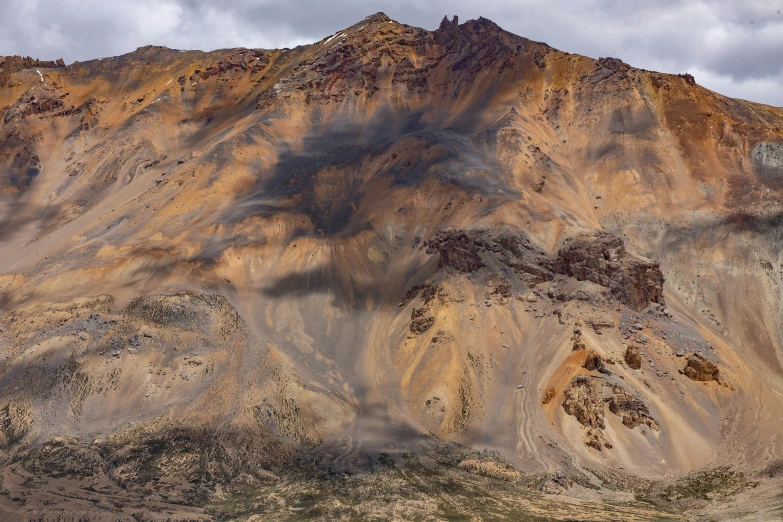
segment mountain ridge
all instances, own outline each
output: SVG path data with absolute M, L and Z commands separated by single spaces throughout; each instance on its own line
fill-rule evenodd
M 210 51 L 176 49 L 158 45 L 145 45 L 122 55 L 71 62 L 71 65 L 114 59 L 153 49 L 210 54 L 243 51 L 288 51 L 292 48 L 274 48 L 270 49 L 238 47 L 217 49 Z M 576 53 L 561 51 L 551 47 L 543 42 L 536 41 L 505 31 L 492 21 L 483 17 L 476 20 L 470 20 L 462 25 L 467 27 L 471 24 L 485 25 L 493 28 L 494 32 L 501 32 L 519 39 L 539 45 L 559 53 L 596 60 L 590 57 Z M 378 12 L 344 29 L 310 44 L 297 45 L 294 49 L 307 48 L 332 39 L 337 35 L 361 25 L 365 27 L 369 21 L 378 21 L 386 23 L 399 23 L 382 12 Z M 627 64 L 620 59 L 609 57 L 596 59 L 599 60 L 608 60 L 620 67 L 626 66 L 636 71 L 680 77 L 692 86 L 696 84 L 693 76 L 687 73 L 664 73 L 632 66 Z M 65 67 L 65 62 L 61 59 L 50 61 L 43 61 L 17 56 L 7 56 L 2 58 L 15 63 L 27 61 L 36 65 L 23 66 L 23 69 L 38 67 L 42 68 Z M 459 33 L 459 24 L 455 15 L 451 21 L 445 15 L 438 29 L 430 32 L 446 31 L 451 27 L 457 27 Z M 760 105 L 766 105 L 750 100 L 745 100 Z M 406 25 L 405 27 L 414 28 Z

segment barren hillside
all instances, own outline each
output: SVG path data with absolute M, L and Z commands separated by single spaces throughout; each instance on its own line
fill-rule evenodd
M 0 514 L 19 520 L 417 519 L 620 520 L 681 519 L 772 520 L 783 516 L 783 109 L 727 98 L 700 87 L 693 78 L 638 70 L 616 59 L 575 56 L 509 33 L 488 20 L 444 20 L 436 32 L 407 26 L 378 13 L 317 43 L 292 49 L 231 49 L 207 52 L 145 47 L 123 56 L 72 64 L 0 57 Z

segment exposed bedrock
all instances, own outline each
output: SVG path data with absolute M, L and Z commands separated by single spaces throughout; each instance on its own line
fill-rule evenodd
M 684 375 L 695 381 L 707 382 L 712 381 L 720 382 L 720 372 L 717 366 L 707 360 L 702 356 L 698 354 L 693 354 L 687 358 L 686 367 L 681 371 Z
M 603 391 L 603 382 L 598 378 L 582 375 L 573 379 L 571 383 L 564 392 L 562 403 L 563 408 L 566 413 L 575 417 L 583 426 L 602 429 L 605 427 L 604 420 L 604 409 L 602 393 Z
M 643 400 L 629 392 L 621 386 L 607 382 L 605 378 L 583 375 L 576 376 L 564 391 L 561 404 L 566 414 L 573 416 L 587 429 L 584 435 L 584 441 L 587 446 L 600 450 L 604 448 L 612 448 L 612 445 L 605 441 L 602 431 L 606 428 L 605 419 L 605 405 L 608 405 L 609 411 L 621 419 L 623 425 L 630 429 L 643 424 L 655 431 L 660 431 L 660 425 L 650 414 L 649 410 Z
M 630 308 L 639 311 L 653 303 L 664 303 L 663 288 L 664 278 L 658 263 L 627 253 L 622 239 L 605 232 L 581 235 L 563 240 L 556 256 L 549 256 L 522 233 L 504 231 L 495 233 L 484 230 L 442 230 L 426 244 L 428 254 L 440 254 L 439 266 L 467 273 L 473 272 L 483 267 L 504 265 L 513 269 L 523 281 L 531 285 L 550 280 L 557 274 L 567 275 L 581 281 L 588 281 L 607 288 L 613 297 Z
M 611 412 L 621 418 L 624 425 L 629 428 L 633 428 L 641 424 L 645 424 L 657 432 L 660 428 L 658 422 L 653 419 L 649 416 L 649 410 L 642 400 L 629 393 L 620 386 L 616 385 L 612 387 L 612 395 L 608 403 Z
M 606 287 L 617 300 L 637 311 L 641 310 L 653 303 L 664 303 L 663 288 L 664 279 L 659 264 L 627 253 L 621 238 L 603 232 L 595 235 L 584 235 L 564 240 L 558 252 L 555 268 L 558 273 L 569 275 L 581 281 L 586 280 Z

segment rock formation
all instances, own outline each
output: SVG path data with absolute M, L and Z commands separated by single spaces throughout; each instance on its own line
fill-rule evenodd
M 644 424 L 656 431 L 660 430 L 659 424 L 653 419 L 649 417 L 649 411 L 646 405 L 638 398 L 630 394 L 620 386 L 616 385 L 612 387 L 612 395 L 608 403 L 610 411 L 621 418 L 624 425 L 629 428 L 633 428 L 641 424 Z
M 605 428 L 604 419 L 604 403 L 602 395 L 603 387 L 603 382 L 600 378 L 585 376 L 581 376 L 574 378 L 563 393 L 562 406 L 566 413 L 575 417 L 585 427 L 601 429 Z
M 620 385 L 611 385 L 601 377 L 581 375 L 574 378 L 563 393 L 562 407 L 566 414 L 574 416 L 586 429 L 583 440 L 586 445 L 600 451 L 604 448 L 610 449 L 614 448 L 604 437 L 603 431 L 606 427 L 604 413 L 606 402 L 610 412 L 620 418 L 623 425 L 630 429 L 643 424 L 655 431 L 660 431 L 660 424 L 650 416 L 649 409 L 642 400 L 629 393 Z M 604 391 L 612 391 L 608 397 L 604 397 Z
M 0 56 L 0 88 L 7 87 L 13 74 L 20 71 L 35 69 L 49 69 L 65 67 L 65 63 L 61 58 L 54 61 L 47 61 L 35 59 L 30 57 L 14 56 Z M 40 81 L 44 82 L 42 76 Z
M 566 239 L 559 249 L 555 267 L 559 273 L 566 274 L 580 280 L 587 280 L 607 288 L 616 299 L 633 309 L 638 311 L 653 303 L 663 303 L 663 276 L 658 264 L 632 256 L 626 252 L 622 239 L 604 233 L 593 236 L 582 236 Z
M 636 370 L 640 369 L 642 364 L 642 360 L 638 349 L 634 346 L 629 345 L 626 349 L 624 356 L 625 361 L 629 367 Z
M 685 368 L 681 372 L 694 381 L 700 381 L 705 382 L 712 381 L 716 381 L 720 382 L 720 372 L 717 366 L 707 360 L 702 356 L 698 354 L 691 354 L 687 359 Z

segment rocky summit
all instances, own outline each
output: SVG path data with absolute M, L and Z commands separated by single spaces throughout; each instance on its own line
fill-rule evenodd
M 783 109 L 725 97 L 699 86 L 697 78 L 638 70 L 614 58 L 589 59 L 511 34 L 489 20 L 444 19 L 435 32 L 407 26 L 378 13 L 311 45 L 288 49 L 225 49 L 206 53 L 147 46 L 123 56 L 70 64 L 15 57 L 0 58 L 0 511 L 2 520 L 71 521 L 357 520 L 772 520 L 783 518 L 783 235 Z

